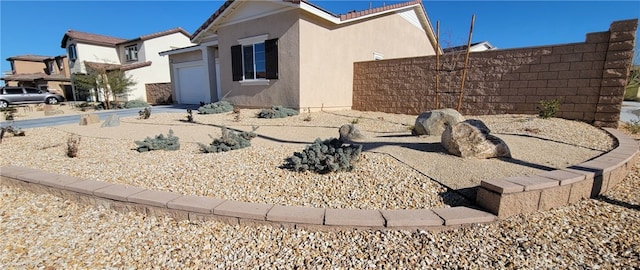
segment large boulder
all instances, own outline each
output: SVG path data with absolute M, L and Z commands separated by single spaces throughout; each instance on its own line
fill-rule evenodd
M 446 125 L 445 131 L 441 134 L 441 143 L 447 150 L 451 154 L 465 158 L 472 157 L 480 159 L 499 157 L 511 157 L 510 150 L 503 140 L 490 134 L 490 131 L 484 123 L 479 120 L 471 119 L 451 125 Z
M 465 120 L 465 118 L 457 111 L 453 109 L 447 108 L 445 109 L 441 109 L 429 111 L 423 113 L 418 116 L 415 122 L 414 128 L 412 132 L 413 135 L 420 135 L 439 136 L 444 132 L 445 128 L 445 123 L 451 126 L 457 123 Z
M 80 116 L 80 121 L 79 125 L 88 125 L 100 122 L 99 117 L 97 114 L 85 114 Z
M 356 126 L 352 124 L 345 124 L 339 128 L 339 140 L 346 143 L 358 141 L 363 139 L 364 137 Z
M 101 126 L 102 128 L 107 127 L 116 127 L 120 125 L 120 119 L 118 115 L 116 114 L 112 114 L 105 120 Z

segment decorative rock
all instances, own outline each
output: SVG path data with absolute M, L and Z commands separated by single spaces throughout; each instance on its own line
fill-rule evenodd
M 444 132 L 445 128 L 445 123 L 451 126 L 457 123 L 464 121 L 465 119 L 459 112 L 453 109 L 447 108 L 445 109 L 441 109 L 428 111 L 423 113 L 418 116 L 415 122 L 414 128 L 412 132 L 413 135 L 425 135 L 436 136 L 440 135 Z
M 116 114 L 112 114 L 105 120 L 101 126 L 102 127 L 115 127 L 120 125 L 119 116 Z
M 99 117 L 98 115 L 94 114 L 86 114 L 81 116 L 79 125 L 87 125 L 91 124 L 98 123 L 100 122 Z
M 340 134 L 339 140 L 343 142 L 351 142 L 360 140 L 364 138 L 364 137 L 356 126 L 352 124 L 345 124 L 339 128 L 339 136 Z
M 465 158 L 472 157 L 483 159 L 497 157 L 511 157 L 510 150 L 503 140 L 488 133 L 491 132 L 482 121 L 473 119 L 455 124 L 453 126 L 447 125 L 441 137 L 441 143 L 447 150 L 451 154 Z

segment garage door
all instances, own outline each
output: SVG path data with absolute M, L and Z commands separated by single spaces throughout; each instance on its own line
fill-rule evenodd
M 178 102 L 181 104 L 199 104 L 201 101 L 206 102 L 210 101 L 210 92 L 205 83 L 207 79 L 204 69 L 204 65 L 200 64 L 201 65 L 177 66 L 175 74 L 177 74 L 176 78 L 177 82 L 176 81 L 178 96 Z

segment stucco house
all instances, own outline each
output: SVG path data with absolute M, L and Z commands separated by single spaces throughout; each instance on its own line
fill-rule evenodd
M 190 34 L 180 27 L 129 39 L 120 38 L 72 30 L 68 30 L 62 38 L 61 45 L 67 52 L 68 63 L 72 76 L 79 73 L 83 74 L 87 72 L 87 66 L 100 67 L 109 70 L 118 69 L 124 71 L 127 76 L 131 76 L 136 83 L 129 95 L 122 99 L 127 100 L 142 100 L 152 103 L 156 102 L 147 98 L 146 87 L 151 84 L 170 83 L 169 61 L 168 57 L 159 55 L 159 52 L 193 45 L 190 41 Z
M 339 15 L 330 12 L 306 0 L 270 0 L 256 1 L 228 0 L 192 34 L 191 41 L 197 45 L 163 52 L 159 55 L 169 55 L 173 89 L 176 102 L 186 104 L 226 100 L 240 107 L 263 107 L 278 105 L 301 109 L 348 109 L 352 107 L 353 63 L 357 61 L 430 55 L 435 54 L 436 43 L 432 28 L 421 1 L 413 1 Z
M 34 87 L 40 89 L 46 89 L 66 96 L 67 91 L 71 92 L 70 74 L 65 55 L 53 56 L 29 55 L 18 55 L 5 59 L 10 62 L 11 68 L 11 72 L 5 75 L 1 78 L 7 86 L 23 86 Z

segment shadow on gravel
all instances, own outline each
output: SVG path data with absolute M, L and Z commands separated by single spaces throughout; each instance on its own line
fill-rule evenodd
M 596 200 L 600 201 L 614 205 L 626 208 L 632 210 L 640 211 L 640 205 L 633 204 L 618 200 L 607 197 L 609 196 L 602 195 L 598 197 L 597 196 Z

